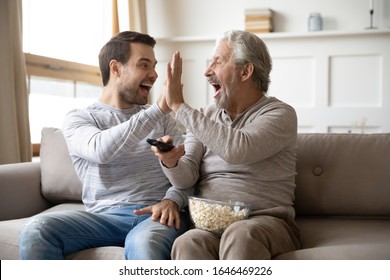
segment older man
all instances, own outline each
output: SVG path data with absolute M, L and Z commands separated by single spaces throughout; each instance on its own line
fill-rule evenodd
M 195 185 L 197 194 L 205 198 L 227 201 L 231 200 L 249 203 L 252 209 L 249 219 L 236 222 L 229 226 L 221 236 L 199 229 L 192 229 L 177 238 L 173 246 L 172 259 L 271 259 L 279 254 L 299 248 L 299 231 L 294 221 L 295 215 L 293 206 L 295 183 L 297 120 L 295 110 L 287 104 L 273 97 L 266 96 L 272 63 L 266 46 L 260 38 L 253 34 L 242 31 L 228 31 L 218 40 L 205 75 L 215 90 L 215 103 L 200 111 L 194 109 L 184 102 L 181 81 L 181 58 L 179 53 L 174 54 L 172 64 L 168 68 L 165 96 L 167 104 L 176 115 L 176 119 L 188 129 L 185 145 L 180 152 L 176 151 L 163 153 L 155 149 L 155 154 L 160 158 L 165 173 L 175 187 L 183 189 L 190 188 Z M 170 138 L 166 136 L 161 139 L 169 142 Z

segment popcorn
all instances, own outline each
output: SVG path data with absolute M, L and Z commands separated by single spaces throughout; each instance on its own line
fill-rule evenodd
M 192 220 L 196 228 L 206 230 L 212 232 L 216 234 L 222 234 L 225 229 L 231 224 L 237 221 L 242 220 L 247 218 L 249 214 L 249 207 L 243 204 L 238 202 L 234 203 L 227 203 L 215 201 L 193 197 L 189 197 L 189 207 Z

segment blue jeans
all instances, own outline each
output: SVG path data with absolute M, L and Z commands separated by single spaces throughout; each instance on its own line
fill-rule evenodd
M 81 211 L 65 211 L 38 215 L 34 217 L 24 225 L 20 233 L 20 255 L 21 259 L 39 259 L 43 260 L 56 259 L 62 259 L 67 255 L 85 249 L 104 246 L 121 246 L 125 248 L 125 259 L 141 260 L 156 259 L 154 260 L 170 259 L 171 248 L 174 240 L 188 229 L 189 225 L 189 220 L 186 212 L 181 212 L 181 216 L 180 229 L 171 228 L 150 219 L 150 215 L 144 215 L 138 216 L 133 214 L 133 210 L 145 207 L 145 205 L 133 205 L 111 209 L 101 213 L 92 213 Z

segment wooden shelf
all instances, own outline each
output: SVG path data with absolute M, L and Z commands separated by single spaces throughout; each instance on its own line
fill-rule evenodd
M 326 31 L 304 32 L 278 32 L 264 33 L 256 34 L 263 39 L 280 39 L 313 38 L 338 37 L 353 36 L 360 36 L 383 35 L 390 35 L 390 29 L 366 29 L 362 30 L 340 31 Z M 189 36 L 184 36 L 182 37 L 178 37 L 160 38 L 156 37 L 157 43 L 170 43 L 203 42 L 215 42 L 216 37 Z

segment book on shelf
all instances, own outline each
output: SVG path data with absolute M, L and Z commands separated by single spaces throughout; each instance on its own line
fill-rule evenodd
M 257 8 L 255 9 L 249 9 L 245 10 L 245 30 L 254 33 L 268 33 L 273 31 L 273 26 L 272 22 L 273 16 L 273 12 L 271 9 L 265 8 Z

